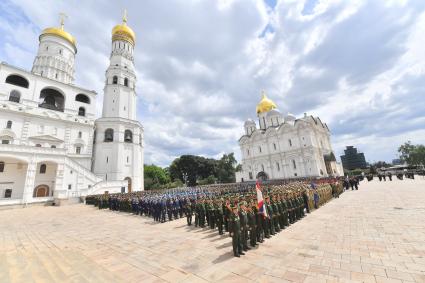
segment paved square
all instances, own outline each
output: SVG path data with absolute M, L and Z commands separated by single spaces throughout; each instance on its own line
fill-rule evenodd
M 362 182 L 359 191 L 349 191 L 267 241 L 241 258 L 233 258 L 231 250 L 231 237 L 219 236 L 217 231 L 186 226 L 185 219 L 158 225 L 148 218 L 106 210 L 100 211 L 92 206 L 78 205 L 59 207 L 35 207 L 0 211 L 0 282 L 246 282 L 250 281 L 261 282 L 425 282 L 425 179 L 388 182 Z

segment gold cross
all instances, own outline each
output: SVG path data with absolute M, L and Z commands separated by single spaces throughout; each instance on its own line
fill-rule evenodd
M 61 12 L 60 14 L 59 12 L 60 20 L 61 29 L 64 29 L 64 23 L 65 19 L 66 19 L 68 18 L 66 14 Z
M 127 23 L 127 11 L 128 10 L 124 9 L 123 20 L 124 23 Z

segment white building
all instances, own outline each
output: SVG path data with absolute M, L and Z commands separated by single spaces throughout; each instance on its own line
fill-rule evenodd
M 127 26 L 125 17 L 123 23 L 115 26 L 112 32 L 112 44 L 111 63 L 106 73 L 107 79 L 105 87 L 104 104 L 102 117 L 96 120 L 96 92 L 73 85 L 74 75 L 74 64 L 77 51 L 75 38 L 63 29 L 63 20 L 60 28 L 46 28 L 39 37 L 39 47 L 31 72 L 0 62 L 0 205 L 53 201 L 59 203 L 91 193 L 143 190 L 143 127 L 136 119 L 136 99 L 135 86 L 136 80 L 133 61 L 133 52 L 135 41 L 134 32 Z
M 256 109 L 259 123 L 259 129 L 253 120 L 247 120 L 244 125 L 244 134 L 239 141 L 242 158 L 242 170 L 236 173 L 236 181 L 241 182 L 258 179 L 281 179 L 286 178 L 339 176 L 343 172 L 341 164 L 336 162 L 330 139 L 330 131 L 327 125 L 318 118 L 305 115 L 298 119 L 291 114 L 283 116 L 274 102 L 267 98 L 263 92 L 263 96 Z

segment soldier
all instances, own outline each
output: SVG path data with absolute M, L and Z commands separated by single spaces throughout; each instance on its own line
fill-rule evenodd
M 240 228 L 241 228 L 239 214 L 238 209 L 236 206 L 232 208 L 231 220 L 232 224 L 232 240 L 233 252 L 235 257 L 240 257 L 240 255 L 244 255 L 241 241 L 241 237 Z
M 239 213 L 241 232 L 241 239 L 242 247 L 244 251 L 248 251 L 250 249 L 248 246 L 248 222 L 246 206 L 246 202 L 244 201 L 242 201 L 240 205 Z
M 255 202 L 251 202 L 251 203 L 247 208 L 248 227 L 250 243 L 251 247 L 255 247 L 257 244 L 257 240 L 256 221 L 256 216 L 254 210 L 254 208 L 256 208 Z
M 219 235 L 222 235 L 223 233 L 223 219 L 224 215 L 223 210 L 223 203 L 222 205 L 223 200 L 221 199 L 215 203 L 215 215 L 216 219 L 215 221 L 217 228 L 218 226 Z
M 185 205 L 185 209 L 187 221 L 188 226 L 191 226 L 192 220 L 192 215 L 193 215 L 191 203 L 187 198 L 187 200 Z

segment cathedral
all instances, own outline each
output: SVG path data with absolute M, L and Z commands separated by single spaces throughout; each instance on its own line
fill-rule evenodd
M 263 93 L 262 98 L 256 108 L 259 128 L 257 128 L 256 122 L 250 119 L 244 123 L 244 134 L 239 140 L 242 162 L 242 169 L 236 173 L 236 180 L 240 182 L 251 181 L 258 179 L 264 180 L 309 177 L 323 177 L 344 175 L 341 163 L 337 162 L 332 147 L 330 139 L 330 131 L 327 125 L 318 118 L 306 114 L 300 119 L 291 114 L 284 116 L 277 108 L 276 104 Z
M 137 110 L 136 77 L 134 63 L 135 32 L 127 25 L 127 18 L 125 14 L 122 23 L 115 26 L 112 30 L 112 50 L 110 56 L 110 63 L 106 71 L 102 114 L 100 118 L 96 118 L 96 103 L 97 93 L 74 84 L 74 64 L 77 52 L 76 39 L 64 29 L 63 18 L 60 27 L 45 28 L 39 36 L 39 47 L 30 72 L 2 62 L 0 65 L 0 205 L 24 205 L 30 203 L 53 202 L 57 205 L 79 201 L 80 197 L 88 194 L 110 192 L 127 192 L 143 190 L 143 126 L 137 119 Z

